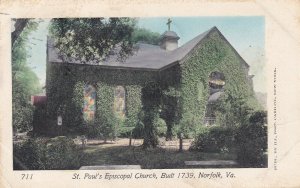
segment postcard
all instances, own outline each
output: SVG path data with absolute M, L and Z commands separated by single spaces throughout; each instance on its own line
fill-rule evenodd
M 299 14 L 299 3 L 291 1 L 79 1 L 4 1 L 0 4 L 1 76 L 1 153 L 1 187 L 117 187 L 121 186 L 140 187 L 296 187 L 300 185 L 298 168 L 299 164 L 299 83 Z

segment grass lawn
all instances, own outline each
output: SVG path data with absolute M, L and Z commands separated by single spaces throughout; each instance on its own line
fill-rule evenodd
M 159 148 L 144 149 L 140 146 L 116 146 L 110 143 L 106 144 L 101 143 L 99 144 L 87 145 L 84 150 L 85 156 L 85 162 L 81 166 L 106 165 L 140 165 L 144 169 L 155 169 L 178 168 L 188 168 L 184 165 L 184 161 L 214 160 L 236 160 L 236 155 L 232 153 L 212 153 L 194 152 L 186 150 L 180 152 L 177 150 L 171 149 Z

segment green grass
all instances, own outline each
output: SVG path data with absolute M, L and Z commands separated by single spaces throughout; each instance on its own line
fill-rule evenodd
M 186 151 L 181 152 L 174 150 L 168 150 L 160 148 L 143 149 L 141 146 L 104 146 L 105 144 L 99 145 L 88 145 L 84 150 L 86 157 L 84 164 L 81 166 L 106 165 L 140 165 L 144 169 L 150 169 L 183 168 L 188 168 L 184 165 L 184 161 L 214 160 L 235 160 L 237 155 L 230 153 L 223 154 L 219 153 L 209 153 Z

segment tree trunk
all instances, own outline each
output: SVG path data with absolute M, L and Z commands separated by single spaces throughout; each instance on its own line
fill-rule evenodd
M 11 36 L 12 41 L 12 45 L 13 45 L 20 35 L 26 26 L 29 20 L 30 19 L 18 19 L 16 20 L 14 25 L 15 29 L 12 33 Z

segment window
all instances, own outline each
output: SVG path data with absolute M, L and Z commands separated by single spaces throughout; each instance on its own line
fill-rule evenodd
M 118 117 L 123 118 L 125 117 L 125 90 L 123 86 L 117 86 L 114 91 L 114 111 Z
M 211 125 L 215 124 L 216 118 L 215 109 L 214 105 L 222 95 L 224 91 L 225 79 L 225 77 L 223 73 L 217 72 L 212 72 L 209 77 L 209 95 L 208 102 L 207 102 L 205 115 L 204 122 L 207 125 Z
M 88 122 L 93 121 L 95 117 L 96 105 L 96 90 L 94 86 L 87 84 L 86 84 L 84 88 L 84 99 L 83 112 L 83 116 L 84 120 Z
M 209 80 L 209 84 L 210 88 L 215 89 L 222 89 L 224 87 L 225 83 L 225 77 L 223 73 L 217 72 L 212 72 L 210 75 Z

